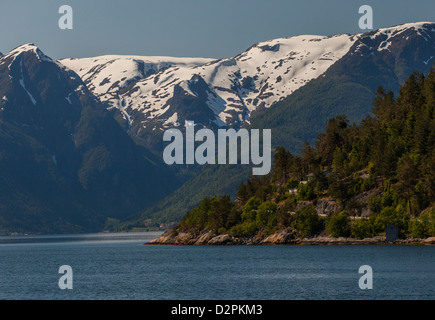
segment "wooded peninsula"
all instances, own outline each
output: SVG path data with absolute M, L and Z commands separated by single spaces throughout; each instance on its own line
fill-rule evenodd
M 435 121 L 434 117 L 435 103 L 435 68 L 426 76 L 416 73 L 412 74 L 401 88 L 396 98 L 392 92 L 379 87 L 373 102 L 372 115 L 368 115 L 360 124 L 350 124 L 344 114 L 330 120 L 324 133 L 318 135 L 316 143 L 312 146 L 305 142 L 300 155 L 293 155 L 282 147 L 274 149 L 273 169 L 268 175 L 251 177 L 240 185 L 234 202 L 229 195 L 203 199 L 199 205 L 186 214 L 176 227 L 165 232 L 161 238 L 153 240 L 150 244 L 357 244 L 386 244 L 386 230 L 390 225 L 396 228 L 396 243 L 409 244 L 435 244 Z

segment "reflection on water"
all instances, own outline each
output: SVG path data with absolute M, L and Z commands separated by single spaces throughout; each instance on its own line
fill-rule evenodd
M 154 232 L 142 232 L 120 233 L 104 233 L 76 234 L 54 235 L 31 235 L 9 236 L 0 236 L 0 244 L 40 244 L 45 243 L 82 242 L 108 242 L 131 241 L 142 241 L 146 242 L 160 236 L 163 232 L 156 231 Z

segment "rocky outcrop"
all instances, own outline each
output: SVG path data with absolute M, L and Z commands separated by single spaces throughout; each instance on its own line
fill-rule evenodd
M 279 231 L 267 237 L 263 240 L 262 239 L 261 244 L 285 244 L 289 243 L 296 238 L 295 237 L 292 229 L 285 229 L 280 231 Z
M 196 236 L 194 234 L 190 233 L 183 233 L 185 232 L 176 233 L 171 230 L 166 230 L 160 238 L 156 238 L 147 243 L 149 244 L 158 244 L 179 245 L 190 245 L 195 244 L 196 240 Z
M 334 200 L 330 199 L 319 199 L 317 202 L 316 207 L 316 211 L 319 216 L 325 216 L 331 213 L 333 213 L 339 210 L 341 208 L 340 207 Z
M 428 238 L 427 238 L 422 241 L 423 243 L 424 244 L 435 245 L 435 237 L 430 237 Z
M 206 244 L 211 245 L 221 245 L 234 244 L 234 240 L 236 240 L 228 234 L 223 234 L 214 237 L 209 240 Z
M 305 238 L 298 240 L 296 244 L 307 245 L 368 245 L 383 244 L 387 244 L 385 237 L 376 237 L 363 239 L 347 238 L 341 237 L 337 238 L 320 236 L 322 237 Z
M 211 232 L 207 232 L 203 234 L 196 240 L 195 244 L 198 245 L 204 245 L 210 242 L 210 240 L 214 239 L 216 235 Z M 216 241 L 215 239 L 214 241 Z
M 403 239 L 392 242 L 387 242 L 385 237 L 381 236 L 363 239 L 347 238 L 342 237 L 336 238 L 324 236 L 320 236 L 300 239 L 296 237 L 291 229 L 287 228 L 276 232 L 273 234 L 263 238 L 257 236 L 253 237 L 235 237 L 228 234 L 215 234 L 209 231 L 205 231 L 201 233 L 197 234 L 168 230 L 159 238 L 154 239 L 146 244 L 149 245 L 236 245 L 385 245 L 389 244 L 408 245 L 435 245 L 435 237 L 425 239 L 413 238 Z

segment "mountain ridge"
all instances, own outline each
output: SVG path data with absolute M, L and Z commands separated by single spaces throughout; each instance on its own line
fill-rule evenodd
M 93 96 L 76 73 L 48 57 L 33 44 L 27 44 L 18 47 L 0 58 L 0 137 L 0 229 L 17 232 L 54 233 L 100 231 L 109 218 L 123 219 L 142 210 L 162 196 L 164 191 L 172 190 L 171 184 L 177 186 L 170 169 L 150 152 L 134 143 L 97 97 Z

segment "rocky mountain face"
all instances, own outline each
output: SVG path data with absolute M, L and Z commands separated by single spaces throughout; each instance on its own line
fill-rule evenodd
M 171 189 L 167 167 L 159 164 L 159 160 L 148 151 L 136 145 L 95 96 L 91 94 L 84 83 L 77 74 L 47 56 L 33 44 L 18 47 L 0 58 L 0 229 L 27 232 L 63 232 L 101 230 L 108 217 L 122 219 L 147 207 Z

